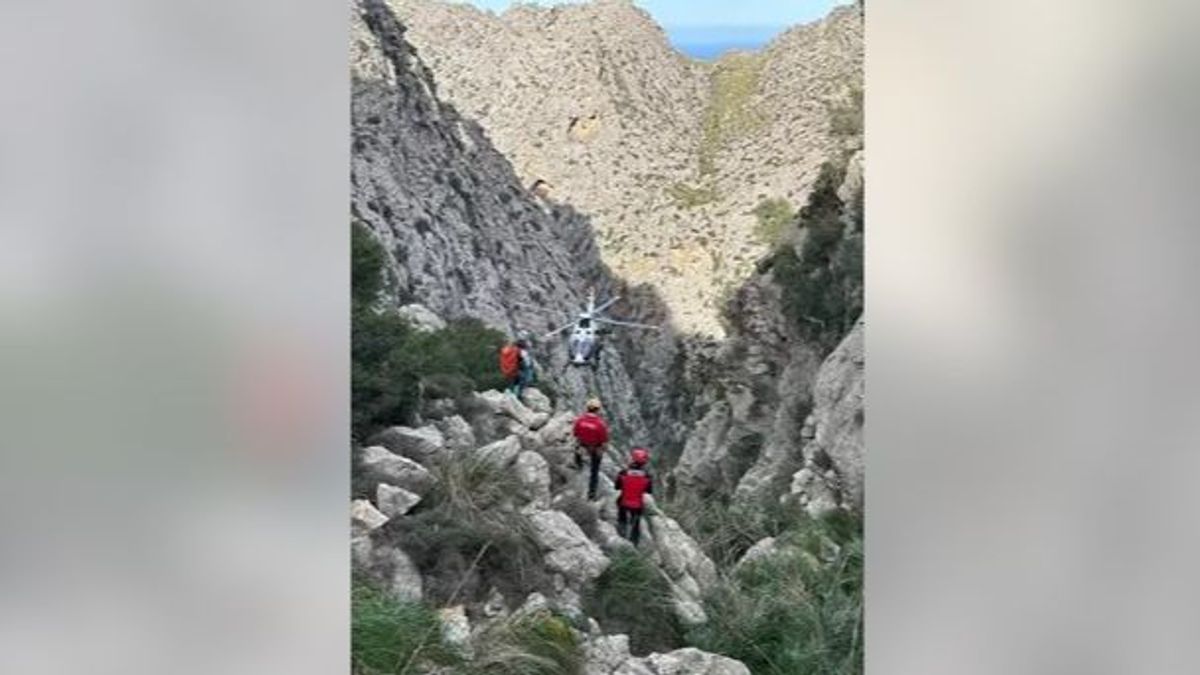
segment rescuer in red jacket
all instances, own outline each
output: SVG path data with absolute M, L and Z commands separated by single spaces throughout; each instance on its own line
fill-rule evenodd
M 586 404 L 586 412 L 577 417 L 574 423 L 573 432 L 579 447 L 575 455 L 577 469 L 582 467 L 582 453 L 586 452 L 590 458 L 590 474 L 588 488 L 588 499 L 592 500 L 596 498 L 601 463 L 604 453 L 604 449 L 609 439 L 609 431 L 606 423 L 599 413 L 602 406 L 598 398 L 590 398 Z
M 647 467 L 649 460 L 649 452 L 644 448 L 638 447 L 631 450 L 629 466 L 618 473 L 613 484 L 619 493 L 618 500 L 618 533 L 630 540 L 636 547 L 640 538 L 640 523 L 644 508 L 644 495 L 653 493 L 653 481 Z

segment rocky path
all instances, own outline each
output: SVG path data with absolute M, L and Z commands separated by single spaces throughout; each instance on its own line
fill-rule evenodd
M 417 427 L 396 426 L 379 433 L 361 453 L 356 471 L 367 478 L 369 497 L 351 503 L 353 565 L 400 599 L 426 601 L 425 574 L 404 549 L 404 542 L 386 536 L 387 524 L 417 516 L 433 493 L 450 488 L 439 484 L 439 476 L 452 475 L 446 467 L 463 462 L 485 463 L 496 480 L 511 480 L 515 489 L 505 499 L 487 507 L 491 515 L 523 523 L 536 544 L 549 586 L 513 598 L 494 587 L 484 596 L 440 608 L 445 639 L 466 654 L 473 653 L 473 640 L 487 631 L 489 625 L 545 608 L 572 619 L 587 655 L 587 675 L 681 674 L 748 675 L 748 668 L 735 660 L 689 648 L 635 657 L 630 652 L 628 636 L 605 634 L 598 622 L 585 614 L 581 598 L 587 587 L 606 570 L 614 553 L 634 547 L 616 533 L 613 477 L 619 467 L 612 452 L 604 461 L 600 493 L 595 501 L 585 501 L 587 471 L 574 468 L 573 412 L 554 410 L 547 396 L 531 388 L 521 402 L 496 390 L 473 394 L 462 401 L 430 406 L 440 412 Z M 680 525 L 651 504 L 644 522 L 640 551 L 669 582 L 674 611 L 683 626 L 707 622 L 701 599 L 704 590 L 716 582 L 718 569 Z

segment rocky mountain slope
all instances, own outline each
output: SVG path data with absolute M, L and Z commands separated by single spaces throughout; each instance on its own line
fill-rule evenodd
M 437 98 L 433 77 L 404 38 L 404 30 L 384 4 L 371 2 L 352 4 L 351 33 L 352 119 L 351 216 L 383 242 L 394 290 L 387 303 L 395 307 L 418 302 L 444 319 L 475 317 L 511 336 L 525 330 L 538 335 L 560 325 L 583 301 L 589 287 L 603 294 L 621 293 L 631 298 L 616 307 L 624 316 L 660 322 L 667 314 L 652 290 L 629 288 L 610 274 L 600 257 L 588 218 L 565 205 L 542 202 L 516 177 L 507 159 L 493 148 L 480 127 Z M 629 373 L 620 358 L 602 359 L 600 370 L 594 376 L 565 368 L 565 351 L 551 344 L 538 351 L 546 376 L 554 379 L 561 397 L 578 405 L 592 392 L 600 391 L 622 437 L 634 443 L 653 440 Z M 669 333 L 642 341 L 638 353 L 661 352 L 661 356 L 641 362 L 639 377 L 651 381 L 665 371 L 671 337 Z M 529 307 L 552 307 L 561 311 L 553 314 L 528 311 Z
M 751 275 L 754 263 L 775 242 L 771 214 L 801 205 L 822 161 L 840 152 L 856 132 L 836 115 L 861 90 L 862 24 L 858 8 L 840 8 L 821 21 L 787 31 L 759 54 L 732 54 L 713 64 L 695 62 L 676 52 L 650 16 L 627 0 L 607 0 L 545 8 L 520 4 L 498 16 L 466 5 L 432 0 L 391 0 L 392 7 L 411 30 L 409 36 L 434 73 L 441 93 L 467 117 L 478 121 L 499 150 L 512 161 L 523 184 L 556 202 L 569 203 L 593 219 L 604 261 L 629 282 L 653 284 L 668 302 L 680 330 L 718 336 L 725 332 L 719 318 L 722 302 Z

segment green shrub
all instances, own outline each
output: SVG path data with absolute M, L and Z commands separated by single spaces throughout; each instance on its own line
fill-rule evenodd
M 863 230 L 861 209 L 848 211 L 836 192 L 844 177 L 844 169 L 826 162 L 822 168 L 807 202 L 800 212 L 799 223 L 807 232 L 799 257 L 791 247 L 781 247 L 771 260 L 775 281 L 783 288 L 783 312 L 801 334 L 818 345 L 824 354 L 830 352 L 853 325 L 863 311 Z M 849 213 L 851 218 L 849 228 L 842 218 Z
M 607 633 L 624 633 L 629 635 L 632 653 L 642 655 L 657 651 L 669 651 L 683 646 L 683 630 L 674 611 L 673 600 L 668 579 L 650 562 L 636 551 L 620 551 L 612 556 L 610 565 L 585 594 L 584 609 L 586 614 L 596 619 Z
M 476 651 L 477 657 L 467 670 L 470 675 L 581 675 L 586 661 L 582 646 L 567 620 L 549 611 L 540 611 L 535 613 L 500 623 L 489 629 L 479 638 Z
M 863 132 L 863 89 L 860 83 L 850 88 L 846 101 L 829 106 L 830 124 L 830 130 L 835 136 L 844 137 L 860 136 Z
M 417 331 L 403 318 L 391 312 L 379 312 L 374 306 L 385 286 L 383 270 L 384 253 L 381 246 L 362 226 L 354 225 L 352 229 L 351 392 L 353 437 L 364 439 L 381 427 L 408 422 L 419 405 L 423 389 L 430 396 L 458 396 L 469 390 L 499 388 L 505 383 L 497 367 L 497 353 L 505 338 L 502 334 L 473 319 L 450 321 L 445 329 L 431 333 Z
M 439 616 L 424 604 L 403 602 L 367 584 L 356 581 L 352 588 L 351 637 L 351 663 L 353 672 L 365 675 L 377 673 L 400 673 L 407 664 L 453 665 L 459 661 L 454 651 L 442 641 Z
M 789 202 L 782 198 L 770 198 L 761 201 L 752 212 L 757 218 L 756 235 L 760 241 L 772 247 L 780 245 L 788 229 L 792 225 L 795 218 L 795 211 Z
M 710 591 L 705 598 L 709 622 L 690 631 L 688 638 L 694 646 L 742 660 L 755 675 L 777 675 L 806 672 L 816 675 L 849 675 L 863 672 L 862 580 L 863 558 L 861 527 L 854 519 L 842 516 L 832 521 L 805 520 L 780 536 L 780 552 L 764 559 L 747 564 Z
M 365 226 L 357 223 L 351 223 L 351 290 L 352 304 L 368 306 L 376 302 L 385 288 L 385 278 L 384 265 L 385 255 L 382 248 Z

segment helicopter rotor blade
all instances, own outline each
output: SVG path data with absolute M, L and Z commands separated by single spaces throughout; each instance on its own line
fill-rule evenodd
M 620 296 L 617 295 L 604 302 L 595 308 L 595 313 L 598 314 L 602 312 L 613 305 L 620 300 Z
M 575 325 L 575 321 L 573 321 L 543 335 L 540 339 L 544 340 L 552 337 L 558 334 Z
M 629 327 L 641 328 L 653 330 L 661 330 L 662 327 L 645 324 L 624 321 L 600 317 L 595 318 L 595 321 L 615 325 Z

